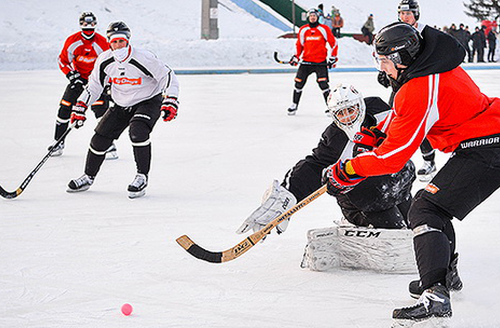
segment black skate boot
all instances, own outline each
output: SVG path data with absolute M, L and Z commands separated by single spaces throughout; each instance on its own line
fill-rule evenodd
M 448 269 L 446 276 L 446 286 L 448 290 L 454 292 L 459 291 L 463 288 L 463 284 L 458 274 L 458 267 L 457 269 L 458 261 L 458 253 L 455 253 Z M 418 299 L 423 291 L 421 284 L 419 280 L 415 280 L 410 282 L 409 287 L 410 296 L 413 298 Z
M 434 177 L 436 170 L 436 166 L 434 161 L 424 161 L 423 165 L 417 172 L 418 177 L 421 182 L 426 182 L 430 181 Z
M 147 187 L 147 177 L 146 175 L 141 173 L 137 173 L 132 183 L 128 186 L 129 198 L 133 199 L 136 198 L 144 196 L 146 192 L 145 188 Z
M 423 292 L 415 305 L 408 307 L 401 308 L 393 310 L 393 327 L 409 327 L 414 323 L 429 319 L 441 320 L 445 318 L 450 318 L 452 315 L 451 303 L 448 289 L 440 284 L 437 284 L 423 291 Z
M 63 140 L 60 144 L 55 147 L 52 146 L 54 145 L 49 146 L 47 150 L 51 151 L 50 156 L 53 157 L 57 157 L 62 155 L 65 146 Z
M 82 176 L 76 179 L 71 180 L 68 184 L 68 187 L 67 192 L 79 192 L 88 190 L 93 183 L 94 181 L 94 177 L 89 176 L 85 174 L 82 175 Z
M 105 156 L 105 160 L 111 160 L 118 159 L 119 157 L 117 151 L 117 149 L 115 143 L 111 143 L 113 144 L 106 150 Z
M 288 115 L 291 116 L 295 115 L 297 111 L 298 107 L 297 104 L 293 103 L 288 109 L 287 112 L 288 110 Z

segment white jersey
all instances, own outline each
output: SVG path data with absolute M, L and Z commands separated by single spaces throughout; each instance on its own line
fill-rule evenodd
M 105 86 L 110 83 L 112 100 L 118 105 L 122 107 L 129 107 L 151 98 L 161 93 L 164 96 L 178 97 L 179 89 L 178 81 L 173 70 L 164 64 L 152 53 L 148 51 L 130 46 L 130 53 L 127 59 L 121 62 L 115 59 L 111 50 L 107 50 L 99 55 L 86 87 L 78 99 L 88 105 L 94 103 L 101 95 Z

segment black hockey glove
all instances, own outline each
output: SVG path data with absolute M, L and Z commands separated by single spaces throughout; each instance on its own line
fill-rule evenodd
M 73 84 L 80 83 L 85 84 L 85 79 L 83 79 L 78 71 L 74 70 L 72 71 L 70 71 L 66 76 L 72 85 Z
M 336 62 L 337 64 L 338 58 L 336 57 L 331 57 L 328 59 L 327 66 L 329 69 L 337 67 L 336 66 Z
M 291 66 L 298 66 L 299 62 L 299 58 L 295 55 L 293 55 L 290 60 L 289 62 Z
M 363 127 L 360 132 L 357 132 L 354 137 L 354 141 L 353 154 L 354 157 L 361 153 L 372 150 L 377 147 L 383 142 L 386 137 L 386 134 L 376 128 L 370 129 Z
M 383 86 L 386 88 L 388 88 L 390 85 L 390 81 L 385 72 L 383 71 L 379 71 L 377 78 L 378 82 Z

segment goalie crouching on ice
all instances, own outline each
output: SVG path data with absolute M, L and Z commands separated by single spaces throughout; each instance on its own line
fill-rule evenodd
M 415 177 L 415 165 L 409 160 L 402 170 L 394 174 L 370 177 L 366 179 L 347 192 L 335 195 L 344 217 L 341 223 L 330 228 L 310 230 L 303 260 L 301 266 L 321 271 L 334 267 L 348 267 L 395 273 L 415 273 L 416 269 L 412 248 L 412 233 L 407 228 L 407 215 L 412 197 L 410 192 Z M 353 86 L 340 84 L 328 96 L 327 103 L 333 122 L 325 130 L 317 147 L 308 155 L 287 172 L 281 185 L 276 179 L 264 195 L 262 205 L 251 214 L 238 229 L 237 233 L 244 233 L 252 229 L 257 232 L 272 220 L 292 207 L 324 184 L 322 177 L 325 169 L 340 160 L 344 161 L 373 148 L 364 145 L 366 140 L 353 140 L 357 132 L 361 131 L 366 138 L 376 138 L 380 144 L 386 136 L 376 129 L 370 129 L 386 117 L 391 109 L 383 100 L 377 97 L 364 98 Z M 277 226 L 277 233 L 284 232 L 288 224 L 288 219 Z

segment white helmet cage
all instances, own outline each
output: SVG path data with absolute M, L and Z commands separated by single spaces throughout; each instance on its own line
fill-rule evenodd
M 353 140 L 355 134 L 360 131 L 366 112 L 366 106 L 362 94 L 355 89 L 354 86 L 345 84 L 339 84 L 329 94 L 327 102 L 328 109 L 334 122 L 339 128 L 345 132 L 350 140 Z

